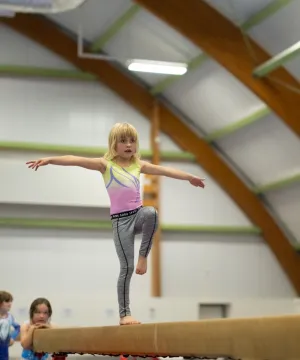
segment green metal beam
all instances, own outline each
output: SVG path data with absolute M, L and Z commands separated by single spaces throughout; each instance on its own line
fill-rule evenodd
M 162 224 L 162 230 L 170 232 L 179 232 L 202 233 L 207 233 L 225 235 L 231 234 L 232 235 L 237 235 L 246 234 L 250 235 L 253 234 L 257 234 L 257 235 L 261 234 L 261 230 L 257 227 L 253 226 L 222 226 L 214 225 L 216 226 L 204 225 L 184 225 Z
M 260 194 L 268 192 L 268 191 L 277 190 L 290 185 L 300 182 L 300 174 L 296 174 L 294 175 L 289 177 L 273 182 L 260 186 L 255 187 L 253 190 L 256 194 Z
M 268 107 L 264 107 L 247 117 L 236 122 L 230 124 L 218 130 L 214 131 L 206 136 L 205 139 L 206 141 L 211 142 L 217 140 L 221 138 L 237 131 L 245 127 L 250 125 L 268 115 L 272 112 L 270 110 Z
M 298 56 L 300 53 L 300 41 L 297 42 L 297 43 L 286 49 L 281 52 L 262 64 L 258 66 L 254 69 L 253 74 L 256 77 L 263 77 L 267 75 L 271 72 L 275 70 L 283 65 L 287 62 Z
M 67 219 L 42 219 L 20 218 L 0 218 L 0 227 L 19 228 L 28 228 L 51 229 L 60 229 L 95 230 L 111 230 L 111 222 L 107 221 L 99 220 L 100 221 L 92 220 L 83 220 L 77 219 L 73 220 Z
M 62 145 L 58 145 L 38 143 L 16 142 L 10 142 L 0 141 L 0 150 L 13 151 L 41 152 L 46 153 L 69 154 L 91 156 L 102 156 L 106 152 L 106 148 L 100 147 L 83 147 Z M 162 151 L 161 154 L 162 160 L 167 161 L 194 161 L 194 156 L 189 153 L 181 151 Z M 152 151 L 148 150 L 141 150 L 141 155 L 145 158 L 151 159 L 152 155 Z
M 86 220 L 76 219 L 72 220 L 68 219 L 53 219 L 9 218 L 0 218 L 0 227 L 19 228 L 28 228 L 61 229 L 102 230 L 111 230 L 111 221 L 95 220 Z M 261 230 L 254 226 L 214 226 L 178 225 L 166 224 L 162 226 L 162 230 L 166 232 L 181 232 L 202 233 L 206 233 L 224 235 L 238 235 L 242 234 L 249 235 L 261 234 Z
M 121 28 L 125 26 L 137 13 L 140 9 L 140 7 L 138 4 L 134 4 L 109 27 L 104 33 L 100 36 L 91 44 L 90 49 L 93 52 L 98 52 L 102 50 L 106 43 L 107 44 L 121 29 Z
M 280 10 L 285 7 L 294 0 L 276 0 L 267 5 L 261 10 L 257 13 L 252 16 L 240 26 L 243 31 L 247 31 L 254 27 L 255 26 L 261 23 L 268 18 L 276 13 Z
M 273 15 L 284 7 L 288 5 L 292 0 L 274 0 L 274 1 L 248 19 L 245 23 L 240 26 L 242 31 L 247 31 L 257 25 L 261 23 L 269 17 Z M 169 86 L 180 79 L 181 77 L 171 75 L 154 85 L 151 90 L 151 93 L 154 94 L 162 93 Z M 190 71 L 202 65 L 205 61 L 209 59 L 209 58 L 206 54 L 202 53 L 191 60 L 189 64 L 188 71 Z
M 61 69 L 53 68 L 45 68 L 28 66 L 10 65 L 0 65 L 0 75 L 14 76 L 31 77 L 37 77 L 54 78 L 61 79 L 87 81 L 96 81 L 97 77 L 92 74 L 83 72 L 76 70 Z

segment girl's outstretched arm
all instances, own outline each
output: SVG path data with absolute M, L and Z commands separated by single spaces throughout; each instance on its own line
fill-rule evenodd
M 29 168 L 36 170 L 41 166 L 49 165 L 50 164 L 54 165 L 69 166 L 77 166 L 92 170 L 97 170 L 103 173 L 106 168 L 106 160 L 103 158 L 92 158 L 82 157 L 70 155 L 64 155 L 66 156 L 50 157 L 30 161 L 26 162 Z
M 191 184 L 195 186 L 204 188 L 205 186 L 203 181 L 205 180 L 204 178 L 200 178 L 191 174 L 185 172 L 174 168 L 157 165 L 154 165 L 145 161 L 141 161 L 141 172 L 145 174 L 153 175 L 157 175 L 164 176 L 176 179 L 189 181 Z

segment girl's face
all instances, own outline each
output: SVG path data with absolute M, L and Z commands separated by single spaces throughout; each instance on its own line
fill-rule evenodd
M 47 323 L 49 318 L 49 310 L 47 306 L 48 305 L 42 304 L 38 305 L 37 306 L 33 315 L 32 322 L 33 324 L 40 323 Z
M 123 137 L 119 139 L 117 143 L 117 148 L 116 150 L 119 156 L 126 159 L 130 159 L 136 152 L 136 141 L 134 138 L 130 137 Z
M 0 312 L 2 313 L 6 313 L 10 311 L 12 305 L 12 301 L 5 301 L 1 303 L 0 308 Z

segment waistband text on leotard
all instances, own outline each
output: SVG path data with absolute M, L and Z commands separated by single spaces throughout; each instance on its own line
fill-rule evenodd
M 115 214 L 113 214 L 111 215 L 111 219 L 112 219 L 120 218 L 130 216 L 138 212 L 138 210 L 142 207 L 139 207 L 133 210 L 123 212 Z

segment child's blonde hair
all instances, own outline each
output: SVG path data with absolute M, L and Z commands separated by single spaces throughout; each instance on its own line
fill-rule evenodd
M 109 135 L 108 144 L 108 150 L 103 157 L 107 160 L 113 160 L 117 155 L 117 150 L 116 152 L 117 144 L 122 138 L 126 138 L 128 137 L 133 138 L 136 144 L 136 153 L 132 156 L 132 160 L 136 160 L 140 158 L 139 147 L 139 142 L 137 130 L 130 124 L 126 123 L 116 123 L 111 130 Z

